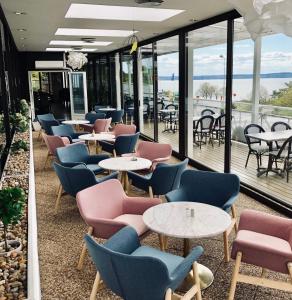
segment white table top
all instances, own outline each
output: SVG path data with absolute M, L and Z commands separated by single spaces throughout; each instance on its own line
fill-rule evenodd
M 132 160 L 132 157 L 118 157 L 116 158 L 111 158 L 103 160 L 99 162 L 99 166 L 104 169 L 119 171 L 133 171 L 138 170 L 147 169 L 151 167 L 152 163 L 150 160 L 142 158 L 137 158 L 136 162 Z
M 168 236 L 180 238 L 201 238 L 215 236 L 224 232 L 231 224 L 231 218 L 228 213 L 219 208 L 209 205 L 201 203 L 185 202 L 174 202 L 172 203 L 165 203 L 149 208 L 143 215 L 143 220 L 147 227 L 153 231 Z M 190 209 L 194 208 L 194 217 L 190 217 Z
M 62 121 L 63 124 L 78 125 L 91 123 L 87 120 L 79 120 L 75 119 L 77 120 L 68 120 Z
M 97 134 L 91 135 L 93 134 L 87 134 L 81 135 L 78 137 L 80 140 L 95 141 L 102 141 L 100 140 L 109 141 L 114 141 L 115 139 L 115 135 L 111 134 L 104 133 L 101 133 Z
M 251 138 L 253 138 L 267 142 L 280 141 L 284 141 L 288 139 L 288 138 L 292 136 L 292 130 L 285 130 L 283 131 L 266 132 L 256 133 L 251 133 L 246 135 L 250 137 Z
M 114 111 L 117 109 L 115 108 L 100 108 L 97 110 L 102 111 Z
M 203 117 L 202 115 L 197 115 L 193 117 L 193 121 L 197 121 Z M 215 119 L 216 119 L 221 115 L 217 113 L 210 115 L 211 116 Z
M 171 113 L 176 112 L 179 110 L 173 109 L 161 109 L 160 112 L 165 113 Z

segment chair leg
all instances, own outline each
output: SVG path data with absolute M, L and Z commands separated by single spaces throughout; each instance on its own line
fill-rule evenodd
M 228 237 L 228 233 L 226 230 L 223 234 L 224 248 L 224 252 L 225 262 L 229 262 L 230 259 L 229 254 L 229 246 Z
M 158 234 L 159 239 L 160 249 L 161 251 L 165 251 L 165 243 L 164 236 L 162 234 Z
M 238 230 L 238 226 L 236 221 L 236 217 L 237 218 L 235 205 L 232 205 L 231 208 L 232 216 L 234 220 L 235 218 L 235 224 L 234 225 L 235 231 L 237 234 Z
M 229 293 L 228 300 L 233 300 L 235 295 L 235 291 L 237 282 L 237 278 L 239 273 L 240 264 L 241 264 L 242 253 L 240 252 L 238 252 L 236 258 L 235 264 L 232 277 L 231 285 Z
M 169 289 L 167 289 L 165 296 L 165 300 L 172 300 L 172 291 L 169 287 Z M 92 300 L 91 298 L 90 300 Z
M 57 197 L 59 193 L 59 192 L 62 187 L 61 183 L 60 183 L 57 190 L 56 195 Z
M 87 250 L 86 245 L 83 241 L 83 245 L 82 249 L 78 263 L 77 268 L 78 270 L 82 270 L 83 266 L 86 253 Z M 93 227 L 89 227 L 87 234 L 90 235 L 92 235 L 93 231 Z
M 153 195 L 153 190 L 151 186 L 149 186 L 149 197 L 151 198 L 155 197 Z
M 90 297 L 90 300 L 96 300 L 96 297 L 98 290 L 101 278 L 100 275 L 100 274 L 97 270 L 97 272 L 93 286 Z
M 246 162 L 245 167 L 246 168 L 247 167 L 250 155 L 251 154 L 250 151 L 249 151 Z
M 115 148 L 113 151 L 113 155 L 116 159 L 117 156 Z
M 193 265 L 193 272 L 196 288 L 197 286 L 196 299 L 197 300 L 202 300 L 201 290 L 200 285 L 200 280 L 199 275 L 198 266 L 197 262 L 194 262 Z
M 62 185 L 59 190 L 55 205 L 55 213 L 56 215 L 59 209 L 61 199 L 62 195 L 63 187 L 62 189 Z
M 47 169 L 46 168 L 46 166 L 48 162 L 50 155 L 49 151 L 48 150 L 47 154 L 44 165 L 43 170 Z

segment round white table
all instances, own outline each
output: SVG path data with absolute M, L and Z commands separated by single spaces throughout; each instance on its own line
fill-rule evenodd
M 78 138 L 81 140 L 90 141 L 94 141 L 95 143 L 96 149 L 96 153 L 100 153 L 101 151 L 100 147 L 98 142 L 103 140 L 106 141 L 114 142 L 115 140 L 115 135 L 108 133 L 100 133 L 96 134 L 88 134 L 80 135 Z
M 128 192 L 129 185 L 128 180 L 128 176 L 127 171 L 134 171 L 139 170 L 148 169 L 151 167 L 152 163 L 150 160 L 142 158 L 136 157 L 117 157 L 115 158 L 111 158 L 103 160 L 98 163 L 101 168 L 113 171 L 120 171 L 121 173 L 121 182 L 126 192 L 127 190 Z
M 76 130 L 79 130 L 79 125 L 91 123 L 87 120 L 83 120 L 73 119 L 71 120 L 66 120 L 61 122 L 64 124 L 72 125 L 76 126 Z
M 108 107 L 110 108 L 100 108 L 97 110 L 102 111 L 106 111 L 104 112 L 111 111 L 115 111 L 116 109 L 117 108 L 112 108 Z
M 143 220 L 147 227 L 153 231 L 166 236 L 175 237 L 184 239 L 184 257 L 190 252 L 190 239 L 197 238 L 204 238 L 218 235 L 224 232 L 231 224 L 231 219 L 230 215 L 221 209 L 207 204 L 190 202 L 173 202 L 169 203 L 165 203 L 149 208 L 143 215 Z M 214 279 L 212 271 L 205 266 L 199 264 L 199 271 L 202 289 L 206 288 L 211 285 Z

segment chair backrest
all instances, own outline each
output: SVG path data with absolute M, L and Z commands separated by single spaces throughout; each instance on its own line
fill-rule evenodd
M 213 116 L 209 115 L 204 115 L 206 116 L 202 116 L 195 125 L 196 127 L 196 129 L 203 130 L 210 130 L 210 132 L 213 126 L 214 120 Z
M 63 125 L 56 126 L 52 126 L 52 131 L 53 135 L 64 136 L 72 136 L 70 135 L 74 134 L 74 130 L 72 125 L 68 124 L 61 124 Z
M 116 137 L 121 136 L 119 135 L 130 134 L 135 134 L 136 132 L 136 125 L 117 124 L 114 128 L 113 133 L 115 136 Z
M 280 131 L 289 130 L 291 129 L 290 125 L 284 122 L 280 121 L 279 122 L 275 122 L 271 127 L 271 131 Z
M 171 156 L 172 152 L 172 146 L 169 144 L 165 144 L 153 142 L 144 141 L 140 141 L 137 147 L 137 156 L 148 159 L 152 161 L 159 158 L 166 158 Z
M 107 115 L 107 117 L 111 117 L 112 119 L 112 123 L 120 123 L 122 122 L 123 114 L 124 116 L 124 111 L 123 109 L 121 110 L 116 110 L 111 112 L 110 116 Z
M 215 113 L 213 110 L 209 109 L 205 109 L 201 111 L 201 115 L 204 116 L 216 114 Z
M 277 156 L 279 158 L 283 156 L 283 152 L 286 151 L 288 152 L 284 154 L 288 159 L 292 159 L 292 136 L 290 137 L 284 141 L 281 145 L 278 153 Z
M 115 179 L 110 179 L 100 183 L 83 190 L 78 193 L 76 198 L 78 207 L 81 215 L 85 221 L 92 219 L 109 219 L 111 220 L 122 214 L 123 214 L 123 200 L 126 196 L 122 186 L 119 180 Z M 100 232 L 101 236 L 104 235 Z M 99 229 L 102 230 L 101 226 Z
M 175 164 L 158 164 L 153 172 L 151 179 L 151 184 L 153 191 L 154 195 L 164 195 L 169 192 L 179 187 L 181 176 L 183 172 L 186 168 L 188 163 L 188 159 L 185 159 L 185 160 L 179 163 Z
M 57 148 L 56 151 L 56 155 L 61 164 L 68 163 L 72 163 L 81 162 L 86 163 L 87 159 L 89 155 L 86 145 L 82 144 L 73 144 L 69 147 Z
M 257 133 L 265 132 L 265 131 L 260 125 L 256 124 L 250 124 L 246 126 L 244 130 L 244 134 L 246 139 L 246 141 L 249 147 L 250 147 L 251 144 L 262 143 L 257 139 L 251 138 L 246 134 Z
M 165 106 L 165 109 L 173 110 L 171 109 L 176 110 L 177 108 L 178 107 L 174 104 L 169 104 Z
M 90 112 L 85 115 L 85 119 L 89 121 L 91 123 L 89 124 L 94 124 L 97 119 L 104 119 L 106 115 L 105 113 L 98 113 Z
M 215 206 L 222 208 L 228 200 L 229 200 L 233 197 L 235 197 L 239 194 L 240 182 L 238 176 L 234 174 L 221 173 L 217 173 L 213 172 L 192 170 L 188 169 L 189 170 L 185 170 L 181 176 L 180 185 L 179 189 L 183 190 L 185 196 L 184 199 L 180 199 L 179 201 L 184 201 L 199 202 Z M 231 202 L 230 206 L 233 204 Z
M 99 119 L 95 120 L 94 125 L 94 129 L 95 133 L 106 132 L 110 131 L 109 130 L 109 129 L 111 122 L 111 118 L 107 119 Z
M 212 126 L 217 127 L 219 127 L 217 128 L 223 129 L 225 128 L 225 124 L 226 116 L 227 115 L 223 114 L 221 115 L 217 118 L 214 121 L 214 125 Z
M 93 238 L 87 235 L 85 238 L 86 244 L 90 254 L 107 287 L 109 287 L 114 293 L 127 300 L 160 300 L 165 299 L 166 290 L 170 283 L 169 273 L 167 267 L 162 261 L 155 257 L 147 256 L 136 256 L 130 254 L 140 246 L 139 240 L 136 232 L 132 227 L 128 226 L 122 229 L 114 235 L 103 245 L 96 243 Z
M 116 152 L 117 155 L 123 155 L 121 154 L 131 153 L 135 152 L 135 147 L 137 143 L 140 133 L 138 132 L 134 134 L 119 135 L 116 139 L 114 144 L 114 148 Z
M 50 154 L 55 155 L 56 155 L 56 149 L 60 147 L 64 147 L 70 143 L 69 139 L 64 137 L 63 138 L 59 136 L 51 136 L 44 134 L 43 133 L 43 138 L 45 142 L 47 147 Z
M 160 110 L 164 109 L 164 104 L 161 100 L 160 102 L 157 102 L 157 110 L 159 113 Z
M 37 115 L 37 120 L 40 122 L 45 120 L 46 121 L 56 120 L 55 119 L 55 118 L 53 114 L 51 113 L 47 113 L 49 114 L 45 114 Z
M 55 163 L 53 165 L 56 173 L 58 177 L 65 192 L 69 194 L 74 197 L 75 197 L 78 192 L 96 184 L 96 178 L 94 173 L 83 165 L 79 165 L 75 167 L 71 168 L 69 167 L 65 167 L 59 164 Z
M 59 122 L 56 120 L 42 120 L 40 121 L 41 125 L 41 126 L 47 135 L 53 135 L 52 127 L 57 126 L 59 126 Z

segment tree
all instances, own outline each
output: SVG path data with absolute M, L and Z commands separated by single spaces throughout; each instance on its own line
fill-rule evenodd
M 211 83 L 206 82 L 202 84 L 201 85 L 198 90 L 198 93 L 202 98 L 207 99 L 212 99 L 214 94 L 217 93 L 217 87 L 210 84 Z

